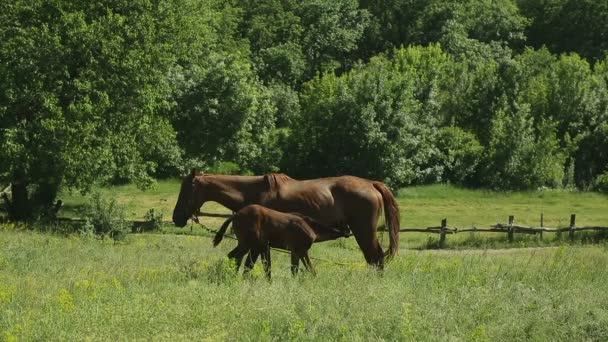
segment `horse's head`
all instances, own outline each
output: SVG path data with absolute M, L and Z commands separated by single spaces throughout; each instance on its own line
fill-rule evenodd
M 202 205 L 204 200 L 202 196 L 201 186 L 196 177 L 199 175 L 194 168 L 189 175 L 183 177 L 177 202 L 173 212 L 173 221 L 176 226 L 180 227 L 184 227 L 188 221 Z

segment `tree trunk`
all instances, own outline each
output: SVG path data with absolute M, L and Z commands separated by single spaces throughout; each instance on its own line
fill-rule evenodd
M 8 209 L 9 219 L 16 221 L 22 221 L 26 220 L 32 216 L 32 211 L 29 200 L 27 190 L 27 183 L 24 178 L 20 178 L 22 179 L 14 180 L 11 184 L 11 191 L 12 195 L 9 203 L 7 203 Z
M 47 216 L 52 213 L 53 205 L 59 189 L 59 185 L 54 182 L 43 182 L 34 187 L 34 191 L 31 195 L 28 191 L 29 183 L 26 176 L 22 173 L 13 174 L 13 180 L 10 187 L 11 191 L 11 198 L 5 195 L 4 198 L 7 207 L 8 217 L 11 221 L 23 221 L 38 217 Z

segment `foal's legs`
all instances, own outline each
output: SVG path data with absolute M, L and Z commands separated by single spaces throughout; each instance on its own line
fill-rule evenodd
M 248 248 L 240 244 L 239 244 L 228 254 L 228 258 L 232 260 L 236 263 L 236 271 L 238 272 L 239 269 L 243 258 L 246 253 L 247 253 L 248 249 Z
M 245 262 L 244 270 L 243 274 L 244 276 L 249 274 L 249 273 L 253 268 L 256 261 L 260 253 L 257 249 L 253 248 L 250 251 L 248 256 Z
M 298 272 L 299 268 L 299 257 L 296 253 L 292 251 L 291 254 L 291 271 L 293 276 L 296 276 Z
M 271 278 L 271 264 L 270 251 L 270 247 L 266 244 L 261 251 L 262 263 L 263 263 L 266 276 L 270 281 Z
M 316 273 L 313 266 L 311 262 L 307 251 L 305 252 L 304 252 L 301 258 L 304 265 L 309 272 L 311 272 L 311 274 L 316 276 Z

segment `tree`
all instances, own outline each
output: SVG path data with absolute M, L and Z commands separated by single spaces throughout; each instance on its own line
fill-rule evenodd
M 608 28 L 606 24 L 608 17 L 608 0 L 518 0 L 523 14 L 532 19 L 532 25 L 528 28 L 527 33 L 531 46 L 537 48 L 546 46 L 554 53 L 570 53 L 575 52 L 591 62 L 597 61 L 603 58 L 608 47 Z
M 198 159 L 194 163 L 209 166 L 221 161 L 234 161 L 245 171 L 263 172 L 273 167 L 262 162 L 265 150 L 275 148 L 270 143 L 271 135 L 276 123 L 275 117 L 276 109 L 272 104 L 266 90 L 258 81 L 247 60 L 221 53 L 213 52 L 190 68 L 180 70 L 180 78 L 184 79 L 178 89 L 175 97 L 177 104 L 173 116 L 173 122 L 179 133 L 178 138 L 188 158 Z
M 442 127 L 437 134 L 437 140 L 435 143 L 440 153 L 438 163 L 442 165 L 444 171 L 441 180 L 451 182 L 457 184 L 469 184 L 473 182 L 472 179 L 476 174 L 477 168 L 484 150 L 483 146 L 481 145 L 474 134 L 467 132 L 456 126 Z
M 355 51 L 365 29 L 369 23 L 369 13 L 365 10 L 359 9 L 357 0 L 309 0 L 303 2 L 299 7 L 298 12 L 303 28 L 302 45 L 307 64 L 307 69 L 305 73 L 305 79 L 310 79 L 317 73 L 331 72 L 336 69 L 345 71 L 354 63 L 348 59 L 350 53 Z
M 439 42 L 453 29 L 457 27 L 465 37 L 485 43 L 496 42 L 514 49 L 520 49 L 525 41 L 524 32 L 530 20 L 522 15 L 514 0 L 451 0 L 447 1 L 439 0 L 393 0 L 391 1 L 361 1 L 364 8 L 374 15 L 370 30 L 367 31 L 365 42 L 370 45 L 372 50 L 376 52 L 383 52 L 395 47 L 417 44 L 426 45 Z M 359 50 L 369 50 L 364 47 Z
M 306 87 L 301 98 L 302 110 L 290 137 L 290 146 L 284 166 L 289 172 L 297 176 L 312 177 L 342 174 L 350 174 L 382 180 L 396 186 L 417 182 L 433 182 L 439 180 L 444 167 L 433 162 L 439 153 L 434 145 L 439 108 L 436 96 L 443 73 L 451 59 L 436 46 L 427 48 L 415 47 L 395 51 L 394 58 L 379 57 L 373 58 L 368 65 L 359 67 L 339 77 L 332 74 L 312 80 Z
M 244 0 L 239 4 L 245 9 L 241 26 L 241 34 L 249 40 L 253 57 L 252 59 L 258 70 L 258 74 L 265 83 L 279 82 L 294 86 L 302 82 L 302 77 L 306 67 L 306 62 L 301 42 L 303 31 L 301 20 L 297 13 L 298 9 L 298 2 L 290 0 L 268 0 L 254 1 Z
M 15 220 L 30 218 L 37 209 L 52 204 L 60 185 L 86 190 L 95 182 L 119 177 L 124 179 L 148 182 L 159 167 L 171 167 L 179 156 L 170 124 L 161 114 L 169 108 L 168 96 L 170 89 L 166 77 L 174 59 L 168 32 L 164 31 L 163 16 L 172 3 L 141 0 L 128 2 L 117 1 L 101 4 L 84 1 L 18 1 L 2 4 L 0 10 L 0 80 L 0 156 L 2 160 L 0 175 L 13 185 L 9 211 Z M 165 139 L 149 139 L 157 132 L 165 132 Z
M 493 122 L 490 144 L 486 150 L 482 171 L 484 184 L 495 189 L 532 189 L 545 186 L 550 187 L 556 187 L 561 186 L 564 175 L 565 156 L 559 147 L 559 142 L 555 133 L 556 126 L 553 122 L 547 121 L 538 124 L 538 133 L 535 133 L 535 129 L 530 111 L 530 106 L 526 104 L 522 105 L 515 103 L 509 105 L 504 102 L 504 107 L 498 111 Z

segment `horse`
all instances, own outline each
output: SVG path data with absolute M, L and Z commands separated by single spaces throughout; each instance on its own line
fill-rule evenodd
M 237 238 L 238 244 L 227 256 L 235 262 L 238 270 L 245 254 L 249 252 L 245 265 L 244 274 L 248 273 L 253 267 L 259 255 L 261 256 L 267 278 L 271 279 L 271 268 L 270 247 L 279 248 L 291 251 L 291 271 L 294 276 L 298 273 L 299 261 L 301 260 L 307 270 L 314 275 L 315 271 L 309 257 L 308 252 L 313 243 L 332 240 L 342 237 L 350 237 L 349 232 L 339 228 L 326 226 L 311 218 L 297 213 L 283 213 L 255 204 L 244 207 L 225 221 L 215 236 L 213 242 L 214 247 L 220 243 L 230 223 L 233 222 L 233 231 Z
M 328 226 L 337 226 L 351 230 L 368 264 L 382 269 L 385 261 L 397 254 L 399 238 L 399 208 L 394 196 L 385 184 L 353 176 L 344 176 L 304 180 L 295 180 L 284 174 L 268 174 L 261 176 L 243 176 L 200 174 L 194 169 L 182 179 L 180 190 L 172 218 L 175 225 L 183 228 L 189 219 L 208 201 L 215 201 L 235 212 L 250 204 L 258 204 L 282 212 L 297 212 L 310 217 Z M 377 224 L 383 208 L 390 238 L 389 251 L 384 254 L 377 237 Z

